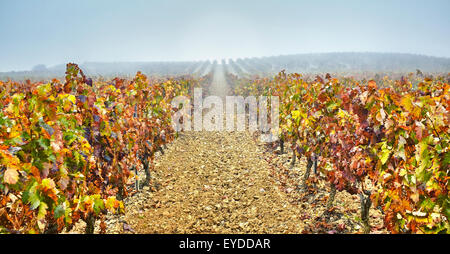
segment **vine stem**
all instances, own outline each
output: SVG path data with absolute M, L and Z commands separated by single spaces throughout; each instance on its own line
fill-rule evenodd
M 438 137 L 440 142 L 442 141 L 440 136 L 435 127 L 434 122 L 430 119 L 428 115 L 426 115 L 427 119 L 431 122 L 432 127 L 434 131 Z

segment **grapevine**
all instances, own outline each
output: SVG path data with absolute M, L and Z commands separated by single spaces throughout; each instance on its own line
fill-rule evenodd
M 95 82 L 85 76 L 81 69 L 75 64 L 68 63 L 64 84 L 55 79 L 47 83 L 31 83 L 1 82 L 0 129 L 0 231 L 15 233 L 58 233 L 66 229 L 70 230 L 77 221 L 84 220 L 87 224 L 86 233 L 93 233 L 95 220 L 100 219 L 101 232 L 106 231 L 105 215 L 108 211 L 114 213 L 121 213 L 125 210 L 121 200 L 130 194 L 129 182 L 132 182 L 137 168 L 145 169 L 148 183 L 155 152 L 174 139 L 175 135 L 171 125 L 171 115 L 174 110 L 169 103 L 174 96 L 181 95 L 188 95 L 196 84 L 195 80 L 184 79 L 159 82 L 150 82 L 144 74 L 138 72 L 132 81 L 117 78 L 109 82 Z

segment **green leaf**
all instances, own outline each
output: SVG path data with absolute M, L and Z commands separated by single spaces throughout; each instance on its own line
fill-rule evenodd
M 75 133 L 69 132 L 65 132 L 64 135 L 64 141 L 65 139 L 68 143 L 68 145 L 72 145 L 70 144 L 77 139 L 77 135 Z
M 447 201 L 446 199 L 443 206 L 444 208 L 444 215 L 448 218 L 446 219 L 450 219 L 450 202 L 448 198 L 447 197 Z
M 428 145 L 421 142 L 420 145 L 420 157 L 418 172 L 422 172 L 426 169 L 431 166 L 431 157 L 428 149 Z
M 54 211 L 54 216 L 56 219 L 60 218 L 60 217 L 65 215 L 65 210 L 63 204 L 61 204 L 57 206 Z
M 422 207 L 427 211 L 432 211 L 432 210 L 436 204 L 429 198 L 425 198 L 420 205 Z
M 37 140 L 37 141 L 40 146 L 46 150 L 49 148 L 50 144 L 50 140 L 49 140 L 45 138 L 42 137 Z
M 334 110 L 334 109 L 338 107 L 338 104 L 334 102 L 330 103 L 327 107 L 328 112 L 330 112 Z
M 23 195 L 22 196 L 22 200 L 25 204 L 26 203 L 30 204 L 30 208 L 33 210 L 37 208 L 40 204 L 40 198 L 37 192 L 36 191 L 38 184 L 35 180 L 30 186 L 28 190 L 24 191 Z
M 444 159 L 442 160 L 442 164 L 443 168 L 448 168 L 448 167 L 450 163 L 450 152 L 446 152 L 444 155 Z
M 96 214 L 98 214 L 103 210 L 105 209 L 104 203 L 102 199 L 95 199 L 93 209 Z
M 30 196 L 30 192 L 28 191 L 24 191 L 22 194 L 22 202 L 24 203 L 28 203 Z
M 30 208 L 33 210 L 37 208 L 39 206 L 40 206 L 41 201 L 39 195 L 38 195 L 35 193 L 34 192 L 31 196 L 30 194 L 29 201 L 31 205 Z
M 432 174 L 433 173 L 426 170 L 419 168 L 417 168 L 415 172 L 415 175 L 418 181 L 422 183 L 426 183 L 431 178 Z

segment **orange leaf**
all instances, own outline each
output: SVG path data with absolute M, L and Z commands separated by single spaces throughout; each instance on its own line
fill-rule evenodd
M 374 80 L 370 80 L 368 83 L 368 87 L 372 89 L 376 89 L 377 87 L 377 85 L 375 81 Z

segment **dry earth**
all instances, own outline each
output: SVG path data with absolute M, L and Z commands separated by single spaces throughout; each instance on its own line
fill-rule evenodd
M 342 192 L 337 194 L 332 212 L 325 214 L 329 188 L 325 181 L 318 179 L 314 188 L 304 191 L 298 188 L 305 169 L 305 163 L 302 159 L 294 168 L 289 169 L 290 159 L 289 153 L 280 155 L 273 152 L 269 146 L 258 142 L 256 138 L 247 132 L 208 132 L 185 132 L 168 147 L 163 155 L 158 156 L 152 178 L 152 185 L 125 200 L 126 211 L 125 215 L 109 215 L 107 220 L 108 228 L 107 233 L 279 233 L 357 233 L 362 230 L 358 220 L 359 214 L 359 200 L 357 196 Z M 380 211 L 371 208 L 371 217 L 372 233 L 384 233 Z M 81 222 L 72 232 L 82 232 L 83 226 Z M 98 225 L 95 232 L 99 232 Z

